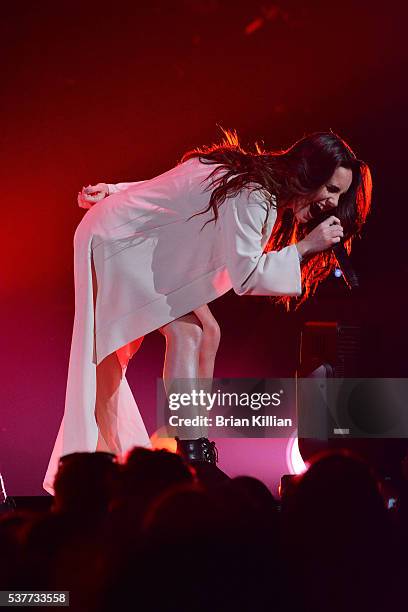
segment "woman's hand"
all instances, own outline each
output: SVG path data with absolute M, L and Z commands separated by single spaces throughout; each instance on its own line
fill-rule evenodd
M 343 238 L 344 234 L 340 221 L 337 217 L 333 216 L 332 215 L 314 228 L 304 239 L 297 243 L 297 248 L 302 256 L 311 254 L 329 249 Z
M 89 209 L 97 202 L 109 195 L 108 185 L 104 183 L 99 183 L 94 186 L 88 185 L 88 187 L 83 187 L 81 193 L 79 191 L 77 200 L 80 207 Z

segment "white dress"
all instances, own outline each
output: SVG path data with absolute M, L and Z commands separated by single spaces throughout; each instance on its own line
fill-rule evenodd
M 200 231 L 205 222 L 213 217 L 213 211 L 187 219 L 208 206 L 210 191 L 205 192 L 206 178 L 217 165 L 201 163 L 198 158 L 193 158 L 150 180 L 109 185 L 110 195 L 90 208 L 77 227 L 74 237 L 75 312 L 65 402 L 65 410 L 43 484 L 45 490 L 53 494 L 53 482 L 60 457 L 71 452 L 105 450 L 122 454 L 135 445 L 150 447 L 151 443 L 125 375 L 127 363 L 140 346 L 144 336 L 165 324 L 221 296 L 232 288 L 239 295 L 300 295 L 302 290 L 300 266 L 297 249 L 293 244 L 277 252 L 263 252 L 276 220 L 276 211 L 268 202 L 262 189 L 243 189 L 237 197 L 228 199 L 219 207 L 219 221 L 209 223 Z M 120 374 L 114 393 L 105 389 L 118 375 L 118 366 Z

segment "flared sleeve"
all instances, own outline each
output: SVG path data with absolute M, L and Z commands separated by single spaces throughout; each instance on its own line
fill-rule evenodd
M 295 244 L 290 245 L 278 251 L 263 252 L 264 234 L 265 227 L 268 227 L 268 239 L 275 223 L 277 214 L 260 189 L 252 190 L 247 188 L 242 190 L 237 197 L 226 200 L 224 213 L 221 217 L 222 231 L 225 242 L 226 256 L 226 263 L 233 289 L 238 295 L 300 296 L 302 292 L 300 263 L 297 249 Z

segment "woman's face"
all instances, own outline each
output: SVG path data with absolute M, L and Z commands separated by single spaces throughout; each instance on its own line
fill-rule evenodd
M 297 199 L 292 205 L 294 215 L 299 223 L 305 223 L 322 212 L 332 209 L 334 214 L 341 195 L 347 192 L 352 182 L 352 170 L 339 166 L 335 171 L 329 181 L 316 192 L 312 196 L 308 196 Z

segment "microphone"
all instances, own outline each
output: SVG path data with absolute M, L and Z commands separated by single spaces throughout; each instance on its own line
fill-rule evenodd
M 339 267 L 343 275 L 344 280 L 346 284 L 350 290 L 355 290 L 359 288 L 359 279 L 356 273 L 351 264 L 351 261 L 342 241 L 332 246 L 332 250 L 334 254 Z
M 350 258 L 344 246 L 343 240 L 340 241 L 332 246 L 332 251 L 336 259 L 338 266 L 341 271 L 346 284 L 350 290 L 354 290 L 358 289 L 360 285 L 358 276 L 352 266 Z M 317 206 L 313 203 L 310 207 L 312 218 L 308 224 L 310 231 L 326 219 L 335 214 L 335 211 L 326 211 L 321 213 Z

